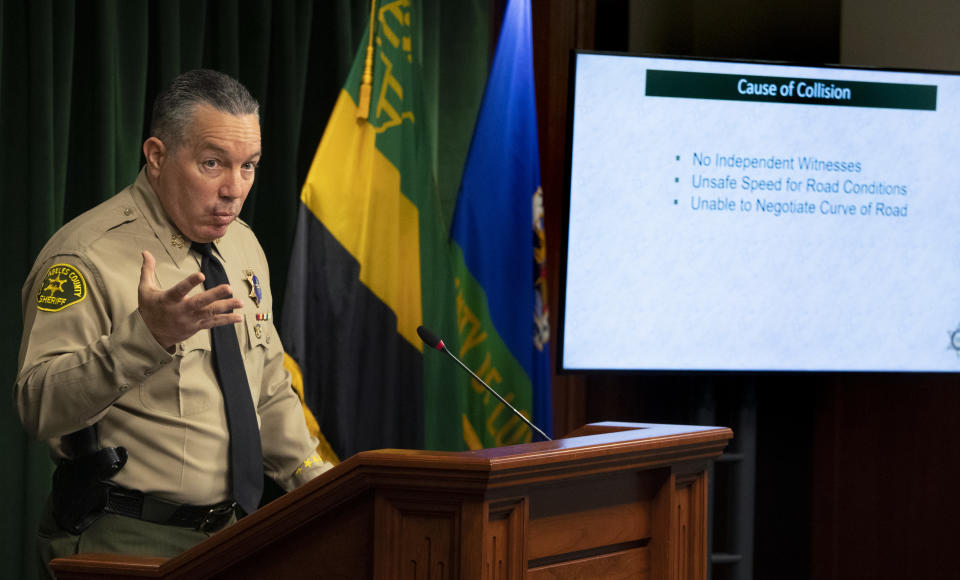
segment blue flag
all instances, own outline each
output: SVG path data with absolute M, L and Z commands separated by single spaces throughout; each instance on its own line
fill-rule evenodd
M 552 419 L 546 290 L 542 193 L 540 179 L 533 66 L 531 12 L 529 0 L 509 0 L 494 59 L 465 166 L 452 227 L 457 318 L 460 344 L 458 355 L 507 400 L 550 435 L 552 431 Z M 461 399 L 463 443 L 470 449 L 531 441 L 532 431 L 477 384 L 470 389 L 466 389 Z

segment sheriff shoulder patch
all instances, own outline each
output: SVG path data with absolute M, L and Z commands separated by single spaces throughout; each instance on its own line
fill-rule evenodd
M 42 311 L 55 312 L 62 310 L 73 304 L 80 302 L 87 296 L 87 284 L 81 272 L 74 266 L 62 263 L 53 265 L 47 272 L 36 298 L 37 308 Z

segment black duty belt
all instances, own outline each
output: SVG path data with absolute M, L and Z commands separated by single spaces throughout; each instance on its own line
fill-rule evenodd
M 206 506 L 197 506 L 172 502 L 134 490 L 111 486 L 104 511 L 159 524 L 190 528 L 211 533 L 223 528 L 234 516 L 237 505 L 235 501 L 228 501 Z

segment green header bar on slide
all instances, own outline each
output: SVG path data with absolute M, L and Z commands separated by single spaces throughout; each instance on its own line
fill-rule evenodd
M 936 111 L 937 86 L 851 81 L 832 79 L 815 79 L 672 71 L 648 69 L 646 75 L 646 96 L 739 101 L 754 101 L 814 105 L 842 106 Z

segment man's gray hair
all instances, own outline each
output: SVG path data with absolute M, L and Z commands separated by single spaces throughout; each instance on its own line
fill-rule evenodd
M 206 104 L 222 112 L 237 116 L 259 115 L 259 104 L 242 84 L 224 73 L 207 69 L 196 69 L 181 74 L 174 79 L 170 86 L 159 94 L 154 104 L 151 123 L 150 135 L 161 140 L 169 150 L 175 150 L 183 141 L 197 105 Z

